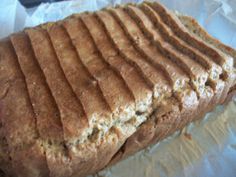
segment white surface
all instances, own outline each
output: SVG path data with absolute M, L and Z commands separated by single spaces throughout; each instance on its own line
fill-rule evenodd
M 95 176 L 114 177 L 185 177 L 220 177 L 224 176 L 229 177 L 236 177 L 236 104 L 231 102 L 227 108 L 218 107 L 213 113 L 208 115 L 204 120 L 199 123 L 195 123 L 189 126 L 187 130 L 193 139 L 189 139 L 183 134 L 173 136 L 160 143 L 133 156 L 109 169 L 99 173 Z M 0 7 L 0 38 L 4 37 L 13 32 L 21 30 L 26 26 L 34 26 L 46 22 L 59 20 L 71 14 L 86 11 L 93 11 L 109 5 L 110 6 L 127 2 L 140 2 L 140 0 L 77 0 L 69 2 L 64 2 L 49 4 L 43 4 L 36 8 L 26 10 L 19 4 L 17 0 L 1 0 Z M 202 26 L 211 34 L 219 39 L 223 42 L 236 48 L 236 0 L 161 0 L 161 2 L 171 9 L 176 10 L 182 13 L 192 16 L 197 19 Z

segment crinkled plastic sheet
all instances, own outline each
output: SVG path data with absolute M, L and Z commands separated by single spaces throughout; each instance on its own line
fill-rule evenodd
M 236 177 L 236 103 L 232 101 L 228 106 L 218 106 L 213 112 L 206 115 L 202 121 L 196 122 L 189 125 L 182 133 L 177 132 L 172 136 L 159 143 L 140 152 L 108 169 L 102 171 L 95 175 L 98 177 L 187 177 Z M 19 31 L 25 27 L 34 26 L 46 22 L 59 20 L 71 14 L 86 11 L 92 11 L 100 9 L 107 6 L 112 6 L 129 2 L 136 2 L 140 4 L 141 0 L 77 0 L 50 4 L 46 3 L 32 9 L 24 9 L 17 0 L 1 0 L 0 7 L 0 39 L 14 32 Z M 161 0 L 161 2 L 169 8 L 194 17 L 209 33 L 223 42 L 235 48 L 236 48 L 236 0 Z

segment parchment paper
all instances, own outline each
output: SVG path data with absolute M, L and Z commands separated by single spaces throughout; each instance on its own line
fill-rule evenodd
M 236 177 L 236 102 L 231 101 L 228 106 L 218 106 L 213 112 L 206 115 L 202 121 L 196 122 L 191 124 L 181 132 L 177 132 L 172 136 L 161 142 L 149 148 L 144 150 L 108 169 L 104 170 L 93 176 L 102 177 L 224 177 Z M 1 0 L 0 7 L 0 39 L 14 32 L 19 31 L 25 27 L 34 26 L 46 22 L 59 20 L 71 14 L 86 11 L 94 11 L 106 6 L 111 6 L 128 2 L 141 2 L 141 0 L 76 0 L 50 4 L 46 3 L 31 9 L 26 9 L 16 0 Z M 209 33 L 223 42 L 235 48 L 236 48 L 236 0 L 161 0 L 161 2 L 169 8 L 194 17 Z

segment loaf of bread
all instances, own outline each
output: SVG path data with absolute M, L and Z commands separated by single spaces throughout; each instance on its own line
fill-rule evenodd
M 208 35 L 192 18 L 174 14 L 158 3 L 145 2 L 138 5 L 129 4 L 113 8 L 108 8 L 92 13 L 75 14 L 61 21 L 45 24 L 16 33 L 0 41 L 0 165 L 1 173 L 9 177 L 83 177 L 96 172 L 119 161 L 140 150 L 165 138 L 195 120 L 200 118 L 218 104 L 224 103 L 227 98 L 232 97 L 236 89 L 236 70 L 235 65 L 236 51 Z

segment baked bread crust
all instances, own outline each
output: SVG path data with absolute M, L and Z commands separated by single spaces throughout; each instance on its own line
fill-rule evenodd
M 93 13 L 87 13 L 77 14 L 56 23 L 49 23 L 25 30 L 0 41 L 0 170 L 10 177 L 82 177 L 96 172 L 146 147 L 163 139 L 186 125 L 190 122 L 200 118 L 217 104 L 221 104 L 234 95 L 236 89 L 235 84 L 236 80 L 234 63 L 236 56 L 235 50 L 221 43 L 207 34 L 191 17 L 177 16 L 159 4 L 146 2 L 139 5 L 130 4 L 120 7 L 106 9 Z

